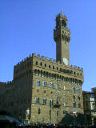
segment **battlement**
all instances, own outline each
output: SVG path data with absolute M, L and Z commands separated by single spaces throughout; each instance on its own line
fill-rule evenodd
M 36 57 L 40 59 L 41 60 L 45 61 L 49 61 L 49 62 L 57 64 L 62 65 L 66 67 L 67 67 L 79 70 L 83 72 L 83 68 L 78 67 L 80 66 L 70 65 L 65 65 L 60 63 L 59 60 L 57 63 L 55 59 L 46 57 L 45 56 L 41 56 L 40 54 L 33 53 L 31 54 L 27 57 L 25 58 L 17 64 L 14 66 L 16 67 L 29 60 L 33 57 Z
M 41 54 L 37 54 L 33 53 L 32 55 L 35 57 L 37 57 L 42 60 L 49 61 L 52 63 L 53 63 L 67 67 L 79 70 L 83 72 L 83 68 L 78 67 L 80 66 L 70 65 L 65 65 L 60 63 L 59 60 L 57 63 L 55 59 L 50 58 L 42 56 L 39 55 Z
M 43 72 L 46 71 L 44 72 L 49 72 L 55 74 L 53 73 L 67 77 L 70 76 L 68 77 L 72 77 L 72 78 L 81 80 L 83 83 L 83 68 L 78 67 L 73 65 L 66 65 L 62 63 L 62 65 L 60 62 L 56 62 L 56 60 L 54 59 L 42 56 L 39 55 L 41 54 L 36 54 L 34 53 L 30 55 L 24 59 L 16 65 L 15 64 L 14 71 L 14 79 L 17 78 L 26 76 L 27 77 L 33 74 L 30 73 L 33 73 L 35 69 Z
M 13 86 L 13 81 L 9 81 L 5 82 L 0 82 L 0 88 L 8 88 Z

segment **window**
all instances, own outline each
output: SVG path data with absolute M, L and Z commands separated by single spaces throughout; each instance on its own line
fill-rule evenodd
M 80 96 L 78 96 L 78 100 L 80 101 Z
M 39 89 L 37 89 L 37 92 L 39 92 Z
M 76 102 L 73 103 L 73 108 L 76 108 Z
M 51 68 L 50 64 L 49 67 L 50 68 Z
M 37 84 L 37 86 L 40 86 L 40 81 L 38 79 Z
M 39 107 L 38 109 L 38 114 L 42 113 L 41 112 L 41 109 Z
M 43 81 L 42 84 L 44 87 L 47 86 L 47 82 L 45 81 Z
M 93 98 L 94 98 L 94 94 L 92 92 L 90 97 Z
M 53 105 L 53 100 L 51 98 L 49 104 L 51 108 Z
M 57 117 L 59 113 L 58 112 L 57 110 Z
M 45 66 L 46 68 L 46 63 Z
M 81 106 L 80 102 L 79 104 L 78 102 L 78 108 L 82 107 Z
M 81 89 L 79 87 L 77 90 L 78 94 L 82 93 L 81 92 Z
M 46 90 L 44 90 L 44 93 L 46 93 Z
M 43 105 L 46 105 L 47 103 L 47 99 L 45 97 L 43 100 Z
M 51 95 L 53 93 L 51 90 Z
M 40 66 L 42 66 L 42 62 L 40 62 Z
M 76 93 L 76 90 L 74 86 L 73 89 L 73 93 Z
M 56 102 L 56 104 L 59 104 L 59 97 L 57 97 Z
M 36 65 L 38 65 L 38 62 L 36 60 Z
M 73 102 L 75 102 L 75 96 L 73 96 Z
M 40 102 L 40 98 L 39 97 L 35 97 L 35 103 L 39 104 Z
M 53 85 L 51 81 L 49 84 L 49 87 L 53 87 L 51 86 Z

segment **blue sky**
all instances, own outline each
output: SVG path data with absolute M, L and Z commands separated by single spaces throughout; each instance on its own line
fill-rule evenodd
M 0 0 L 0 81 L 8 81 L 13 79 L 13 71 L 14 65 L 26 57 L 30 54 L 35 52 L 48 57 L 51 58 L 55 58 L 56 51 L 55 50 L 55 43 L 53 39 L 53 30 L 55 26 L 55 16 L 62 10 L 67 17 L 68 19 L 68 25 L 71 31 L 70 52 L 70 64 L 78 66 L 83 67 L 84 71 L 84 79 L 83 90 L 89 90 L 93 87 L 96 87 L 96 0 L 42 0 Z

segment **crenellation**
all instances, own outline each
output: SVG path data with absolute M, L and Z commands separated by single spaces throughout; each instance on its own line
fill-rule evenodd
M 74 65 L 69 66 L 62 64 L 61 65 L 58 61 L 56 64 L 56 62 L 54 63 L 52 59 L 45 59 L 44 55 L 42 58 L 39 54 L 39 56 L 35 54 L 35 56 L 33 58 L 35 57 L 35 59 L 34 58 L 32 63 L 32 60 L 29 58 L 25 59 L 25 61 L 21 61 L 21 62 L 18 66 L 18 63 L 16 68 L 15 66 L 14 72 L 14 74 L 15 72 L 14 77 L 16 77 L 16 78 L 24 75 L 25 74 L 26 74 L 25 68 L 27 71 L 27 68 L 31 66 L 32 68 L 32 64 L 33 62 L 35 66 L 39 66 L 40 69 L 40 67 L 43 68 L 45 69 L 43 70 L 47 69 L 45 70 L 52 69 L 50 70 L 55 71 L 62 74 L 63 76 L 70 75 L 72 75 L 70 76 L 74 78 L 78 79 L 77 78 L 81 80 L 83 77 L 83 71 L 81 70 L 82 69 L 76 66 L 72 66 Z M 35 63 L 34 59 L 35 60 L 37 61 Z
M 59 66 L 61 66 L 69 68 L 73 68 L 73 70 L 80 70 L 78 71 L 83 72 L 83 68 L 73 65 L 70 65 L 68 66 L 60 63 L 59 61 L 56 63 L 56 60 L 54 59 L 43 56 L 39 56 L 41 55 L 39 54 L 36 55 L 34 52 L 32 55 L 33 56 L 27 57 L 16 65 L 15 66 L 15 67 L 22 64 L 23 63 L 24 63 L 30 59 L 30 58 L 34 57 L 38 58 L 42 61 L 44 61 L 49 62 L 50 60 L 50 63 L 57 64 Z

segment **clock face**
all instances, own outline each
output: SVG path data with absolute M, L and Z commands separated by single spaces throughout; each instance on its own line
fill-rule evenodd
M 68 59 L 67 58 L 63 58 L 63 63 L 66 65 L 68 65 Z

